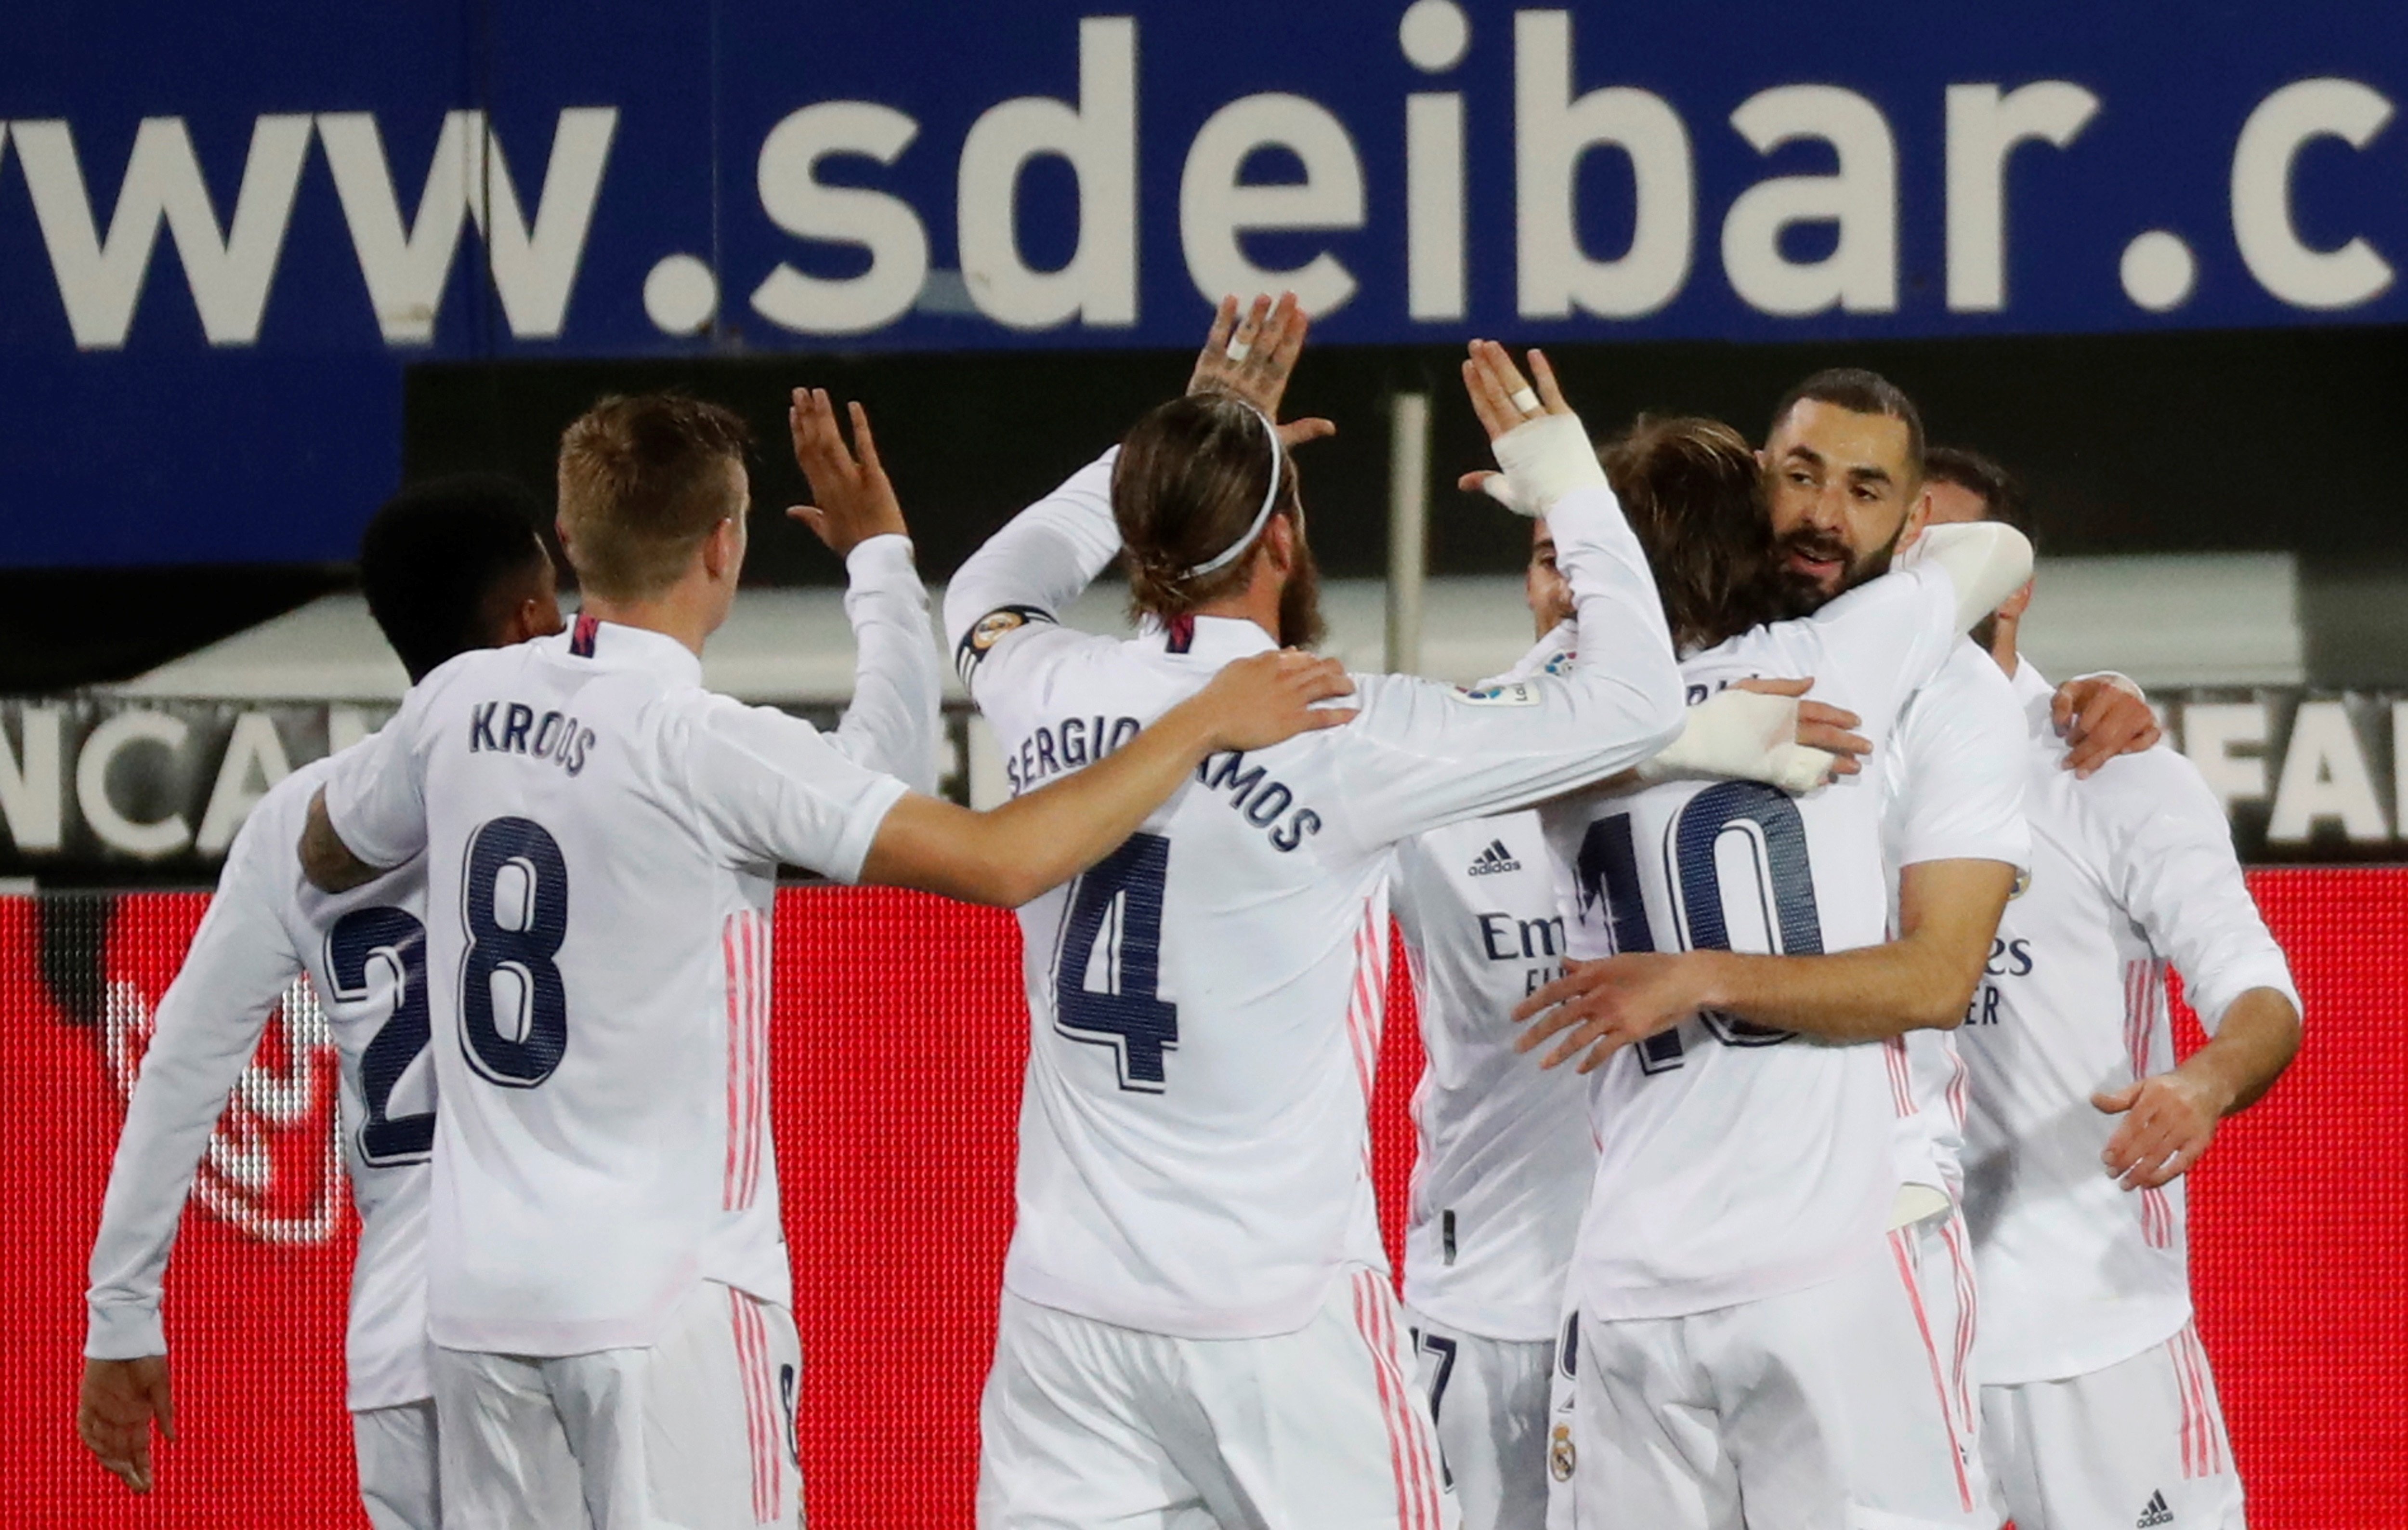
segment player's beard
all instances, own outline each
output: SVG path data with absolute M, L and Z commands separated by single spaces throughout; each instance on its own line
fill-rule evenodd
M 1792 618 L 1811 615 L 1831 600 L 1890 570 L 1899 541 L 1904 531 L 1904 522 L 1890 541 L 1857 559 L 1846 543 L 1837 537 L 1802 527 L 1775 540 L 1772 554 L 1784 600 L 1784 617 Z M 1788 560 L 1794 551 L 1810 557 L 1841 562 L 1844 571 L 1836 588 L 1827 592 L 1817 581 L 1791 570 Z
M 1317 566 L 1309 545 L 1299 538 L 1296 544 L 1296 556 L 1286 582 L 1281 592 L 1279 616 L 1279 642 L 1285 647 L 1313 648 L 1326 635 L 1326 626 L 1319 604 L 1319 579 Z

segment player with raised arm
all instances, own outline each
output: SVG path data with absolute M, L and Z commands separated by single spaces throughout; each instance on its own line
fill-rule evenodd
M 361 1224 L 354 1259 L 346 1361 L 357 1475 L 366 1515 L 377 1530 L 435 1530 L 440 1516 L 435 1420 L 426 1366 L 423 1236 L 435 1100 L 427 1059 L 423 877 L 415 862 L 344 894 L 326 895 L 305 882 L 294 850 L 310 801 L 334 761 L 306 764 L 268 789 L 235 838 L 208 909 L 160 1007 L 118 1146 L 90 1263 L 89 1322 L 78 1431 L 104 1465 L 139 1493 L 152 1486 L 150 1426 L 176 1437 L 161 1289 L 194 1175 L 215 1126 L 277 1003 L 310 1003 L 296 987 L 306 974 L 337 1052 L 343 1161 Z M 539 506 L 530 492 L 503 479 L 437 480 L 405 491 L 380 509 L 363 535 L 359 573 L 369 609 L 414 682 L 456 654 L 555 633 L 561 627 L 552 563 L 536 533 Z
M 1669 640 L 1643 560 L 1541 358 L 1533 391 L 1495 344 L 1475 342 L 1466 379 L 1502 463 L 1549 517 L 1578 613 L 1580 654 L 1564 671 L 1469 692 L 1407 676 L 1358 677 L 1364 710 L 1352 729 L 1268 751 L 1224 754 L 1096 871 L 1022 911 L 1032 1048 L 1023 1104 L 1017 1225 L 1006 1263 L 996 1350 L 982 1411 L 981 1525 L 988 1527 L 1181 1524 L 1434 1527 L 1454 1521 L 1426 1414 L 1415 1404 L 1369 1179 L 1367 1117 L 1385 982 L 1388 859 L 1401 839 L 1599 779 L 1656 754 L 1684 722 Z M 1305 322 L 1285 298 L 1219 314 L 1189 396 L 1149 411 L 1116 449 L 1016 519 L 965 565 L 948 589 L 946 625 L 973 696 L 995 725 L 1016 789 L 1075 772 L 1232 661 L 1313 630 L 1312 568 L 1290 446 L 1324 426 L 1274 422 Z M 1109 562 L 1125 555 L 1141 631 L 1128 642 L 1068 630 L 1056 617 Z
M 1574 1512 L 1580 1524 L 1739 1525 L 1803 1527 L 1871 1512 L 1922 1523 L 1981 1523 L 1971 1465 L 1958 1452 L 1900 1240 L 1887 1236 L 1899 1181 L 1882 1048 L 1870 1045 L 1914 1024 L 1954 1024 L 1979 967 L 1941 973 L 1886 931 L 1877 782 L 1861 775 L 1799 802 L 1752 783 L 1664 783 L 1628 796 L 1590 796 L 1547 809 L 1548 838 L 1571 876 L 1565 902 L 1574 956 L 1611 959 L 1541 991 L 1523 1010 L 1546 1014 L 1525 1045 L 1570 1031 L 1547 1061 L 1601 1069 L 1592 1106 L 1601 1154 L 1570 1282 L 1579 1315 Z M 1878 757 L 1908 699 L 1942 667 L 1959 632 L 2028 573 L 2028 545 L 2005 527 L 1958 527 L 1923 540 L 1918 565 L 1870 582 L 1809 620 L 1757 624 L 1784 602 L 1764 535 L 1758 471 L 1742 438 L 1712 421 L 1652 421 L 1619 447 L 1615 476 L 1656 567 L 1691 687 L 1711 690 L 1763 671 L 1814 674 L 1814 694 L 1856 713 Z
M 1596 1156 L 1584 1080 L 1570 1070 L 1534 1070 L 1516 1049 L 1512 1008 L 1562 971 L 1565 932 L 1538 812 L 1527 809 L 1432 830 L 1398 845 L 1391 902 L 1413 989 L 1426 1064 L 1411 1100 L 1416 1148 L 1404 1239 L 1403 1297 L 1419 1387 L 1434 1417 L 1444 1471 L 1455 1489 L 1466 1530 L 1536 1530 L 1548 1512 L 1551 1373 L 1563 1316 L 1562 1292 Z M 1524 591 L 1540 643 L 1498 686 L 1572 662 L 1571 604 L 1544 518 L 1534 520 Z M 1805 701 L 1795 724 L 1801 743 L 1833 751 L 1813 760 L 1850 774 L 1857 770 L 1853 715 Z M 1699 766 L 1700 721 L 1744 700 L 1737 688 L 1692 707 L 1679 753 Z M 1785 696 L 1802 694 L 1806 681 L 1749 682 Z
M 1915 1231 L 1906 1242 L 1926 1321 L 1946 1375 L 1956 1448 L 1977 1492 L 1978 1413 L 1971 1367 L 1975 1331 L 1975 1282 L 1958 1203 L 1963 1075 L 1949 1032 L 1930 1022 L 1989 958 L 1998 912 L 2028 847 L 2021 815 L 2020 724 L 2012 700 L 1975 644 L 1961 642 L 1901 713 L 1893 738 L 1875 764 L 1897 948 L 1883 956 L 1900 981 L 1853 995 L 1869 1016 L 1913 1026 L 1886 1043 L 1903 1183 L 1892 1221 Z M 1761 462 L 1768 513 L 1787 609 L 1801 614 L 1882 573 L 1922 530 L 1932 497 L 1944 490 L 1923 451 L 1921 420 L 1911 400 L 1884 378 L 1859 369 L 1832 369 L 1805 380 L 1776 405 Z M 2059 703 L 2069 717 L 2079 708 L 2078 766 L 2149 742 L 2155 720 L 2138 696 L 2094 678 L 2068 685 Z
M 2163 745 L 2108 760 L 2086 774 L 2068 771 L 2050 686 L 2016 649 L 2028 586 L 2003 604 L 1983 635 L 2024 709 L 2028 811 L 2034 840 L 2031 884 L 2001 918 L 1998 945 L 1960 1034 L 1970 1074 L 1966 1200 L 1985 1306 L 1978 1361 L 1986 1459 L 2019 1530 L 2136 1525 L 2179 1530 L 2240 1530 L 2244 1504 L 2207 1358 L 2192 1321 L 2184 1176 L 2208 1149 L 2219 1120 L 2263 1097 L 2297 1052 L 2301 1007 L 2284 956 L 2250 899 L 2221 808 L 2186 758 Z M 1937 501 L 1934 519 L 2020 517 L 2019 498 L 1997 467 L 1964 454 L 1969 492 Z M 2165 984 L 2171 965 L 2212 1040 L 2175 1067 Z
M 789 1422 L 799 1365 L 768 1117 L 769 927 L 780 864 L 1013 905 L 1100 859 L 1212 750 L 1262 746 L 1351 715 L 1313 706 L 1347 687 L 1337 667 L 1301 656 L 1267 656 L 1208 688 L 1080 781 L 978 815 L 916 793 L 933 783 L 938 668 L 902 519 L 858 405 L 849 450 L 825 394 L 796 391 L 790 423 L 819 511 L 801 512 L 846 560 L 858 596 L 873 583 L 897 602 L 890 726 L 855 726 L 869 688 L 834 736 L 773 709 L 746 707 L 700 686 L 700 650 L 729 613 L 743 559 L 748 499 L 741 421 L 717 407 L 669 396 L 607 399 L 567 427 L 560 452 L 560 533 L 585 592 L 583 611 L 564 637 L 454 660 L 423 681 L 388 729 L 337 768 L 312 808 L 302 860 L 318 886 L 337 888 L 423 854 L 431 902 L 452 911 L 427 930 L 433 1051 L 441 1093 L 430 1196 L 428 1314 L 448 1526 L 796 1523 L 800 1511 Z

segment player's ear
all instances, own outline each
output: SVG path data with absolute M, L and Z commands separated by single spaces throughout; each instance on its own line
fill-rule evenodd
M 740 570 L 745 550 L 744 527 L 741 516 L 730 515 L 719 521 L 704 540 L 700 551 L 706 573 L 714 582 L 733 582 Z
M 1272 570 L 1284 578 L 1297 565 L 1299 535 L 1295 518 L 1286 512 L 1273 514 L 1264 528 L 1262 542 Z
M 2028 609 L 2033 595 L 2034 582 L 2028 580 L 2001 604 L 1998 611 L 1999 615 L 2012 620 L 2020 618 Z
M 1916 490 L 1909 505 L 1895 547 L 1901 551 L 1915 542 L 1928 525 L 1932 508 L 1931 486 L 1927 483 Z

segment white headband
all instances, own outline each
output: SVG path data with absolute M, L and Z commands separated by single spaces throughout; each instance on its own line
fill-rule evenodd
M 1227 566 L 1243 554 L 1260 536 L 1276 504 L 1282 482 L 1283 456 L 1277 430 L 1268 417 L 1248 404 L 1247 409 L 1261 423 L 1269 443 L 1270 458 L 1269 484 L 1258 512 L 1244 534 L 1223 552 L 1207 561 L 1183 571 L 1180 577 L 1183 580 L 1197 578 L 1212 573 Z

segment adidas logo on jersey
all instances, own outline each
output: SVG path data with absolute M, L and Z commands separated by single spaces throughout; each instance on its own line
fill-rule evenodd
M 1521 863 L 1513 858 L 1501 840 L 1495 840 L 1469 865 L 1467 874 L 1473 876 L 1503 873 L 1522 870 Z
M 2153 1530 L 2157 1527 L 2172 1524 L 2175 1520 L 2161 1491 L 2155 1491 L 2135 1523 L 2135 1530 Z

